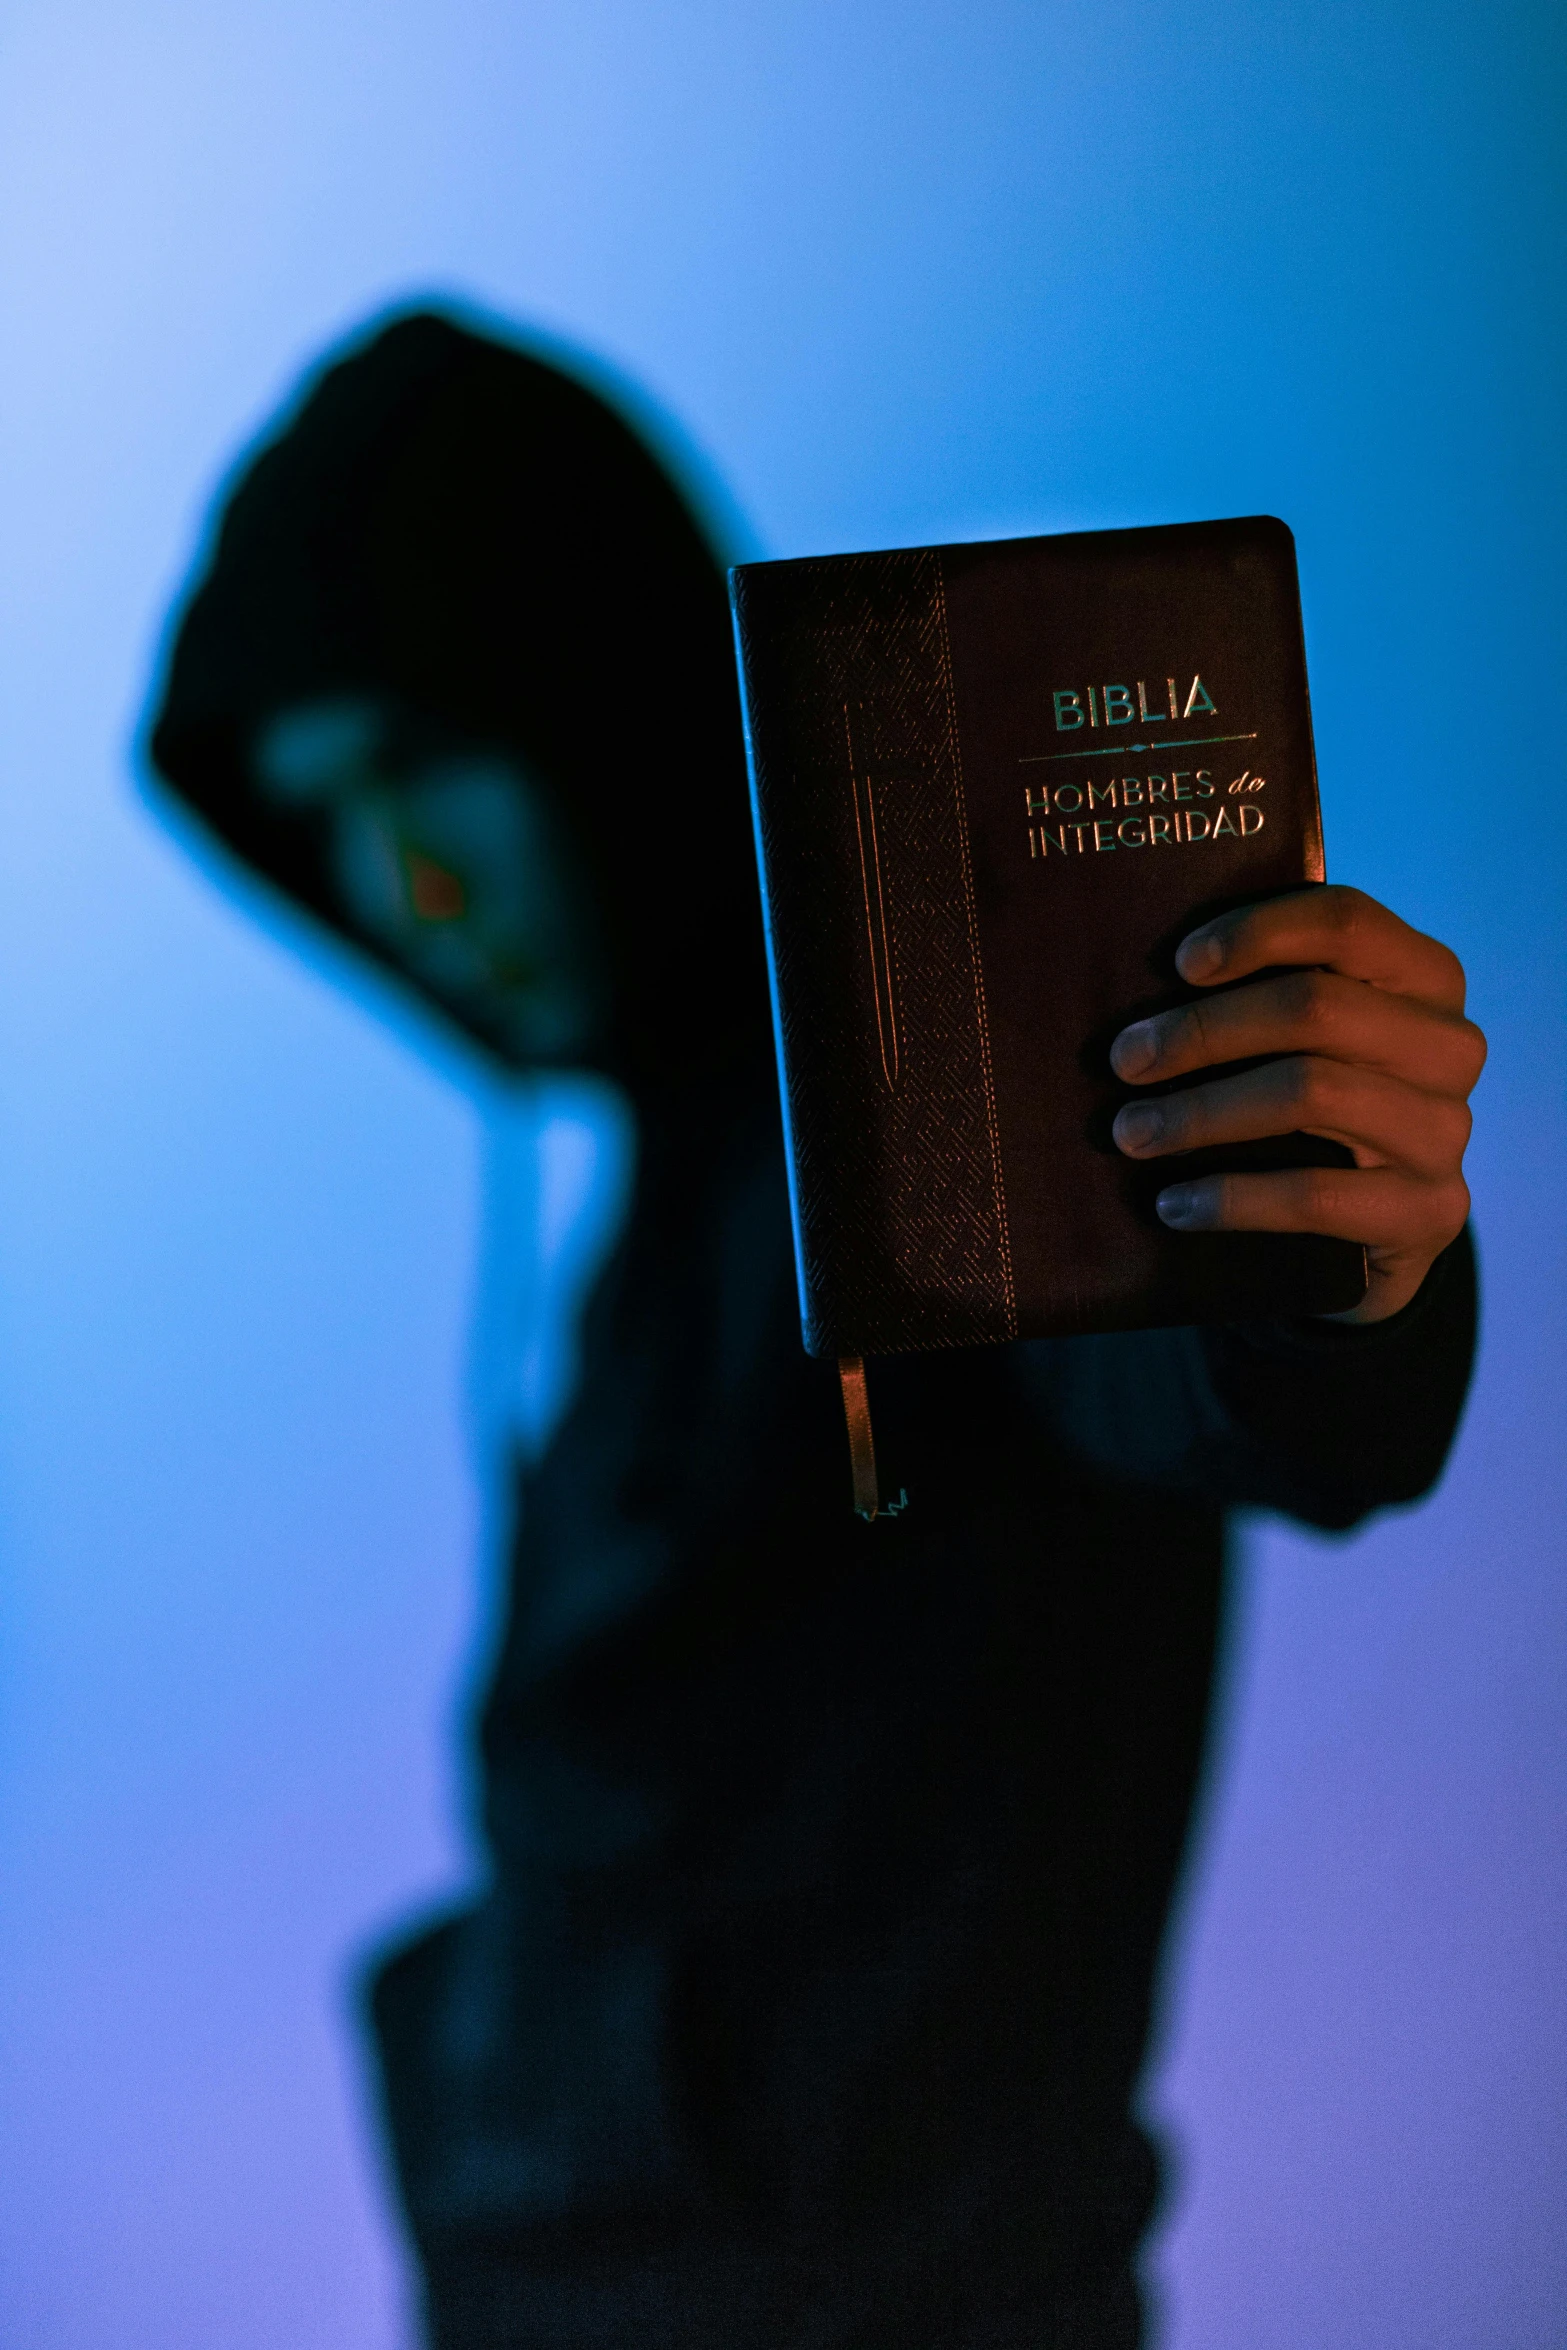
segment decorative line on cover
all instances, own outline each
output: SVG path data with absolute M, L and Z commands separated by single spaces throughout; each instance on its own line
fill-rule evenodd
M 872 977 L 873 997 L 882 1069 L 889 1089 L 896 1089 L 899 1073 L 898 1007 L 881 852 L 876 820 L 873 777 L 867 772 L 862 775 L 856 763 L 850 709 L 846 700 L 843 711 Z

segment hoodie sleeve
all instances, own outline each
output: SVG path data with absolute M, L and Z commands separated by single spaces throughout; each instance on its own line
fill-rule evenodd
M 1456 1432 L 1471 1373 L 1476 1333 L 1476 1269 L 1468 1228 L 1435 1262 L 1415 1299 L 1385 1322 L 1363 1326 L 1311 1321 L 1148 1331 L 1078 1339 L 1026 1350 L 1034 1359 L 1026 1373 L 1068 1447 L 1094 1467 L 1125 1481 L 1203 1496 L 1224 1505 L 1271 1508 L 1326 1530 L 1347 1530 L 1376 1509 L 1415 1501 L 1435 1485 Z

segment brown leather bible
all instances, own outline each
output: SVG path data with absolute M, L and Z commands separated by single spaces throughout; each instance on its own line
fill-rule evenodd
M 1326 1237 L 1173 1233 L 1153 1213 L 1158 1189 L 1196 1171 L 1343 1160 L 1337 1146 L 1302 1137 L 1138 1164 L 1114 1150 L 1110 1121 L 1132 1092 L 1112 1076 L 1107 1047 L 1126 1021 L 1195 995 L 1175 974 L 1174 948 L 1206 916 L 1325 878 L 1293 537 L 1279 520 L 1254 518 L 740 566 L 731 576 L 771 973 L 806 1348 L 848 1361 L 851 1422 L 864 1355 L 1163 1324 L 1282 1317 L 1346 1309 L 1364 1293 L 1364 1251 Z

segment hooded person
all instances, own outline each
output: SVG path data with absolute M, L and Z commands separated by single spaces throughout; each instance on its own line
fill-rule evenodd
M 1157 2200 L 1159 2160 L 1136 2111 L 1162 1943 L 1200 1774 L 1223 1611 L 1226 1506 L 1261 1503 L 1336 1528 L 1431 1484 L 1458 1419 L 1473 1335 L 1468 1239 L 1444 1250 L 1410 1306 L 1375 1327 L 1168 1331 L 916 1357 L 877 1365 L 878 1448 L 916 1505 L 868 1527 L 853 1516 L 835 1373 L 802 1353 L 729 628 L 719 561 L 680 494 L 629 423 L 568 374 L 446 317 L 420 313 L 386 324 L 332 363 L 241 477 L 178 627 L 150 745 L 158 776 L 225 852 L 356 947 L 508 1069 L 593 1068 L 622 1088 L 636 1125 L 636 1172 L 622 1231 L 586 1307 L 578 1390 L 545 1452 L 520 1473 L 506 1625 L 477 1726 L 485 1889 L 380 1962 L 368 1999 L 397 2179 L 439 2350 L 1130 2350 L 1142 2338 L 1136 2259 Z

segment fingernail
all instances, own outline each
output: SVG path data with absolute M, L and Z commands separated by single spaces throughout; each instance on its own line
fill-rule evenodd
M 1126 1150 L 1135 1151 L 1145 1148 L 1157 1140 L 1163 1132 L 1165 1121 L 1163 1112 L 1154 1104 L 1131 1104 L 1121 1110 L 1114 1121 L 1113 1134 L 1117 1145 Z
M 1158 1059 L 1158 1038 L 1154 1021 L 1141 1021 L 1130 1026 L 1119 1034 L 1112 1047 L 1111 1057 L 1116 1073 L 1130 1079 L 1150 1067 Z
M 1226 950 L 1223 941 L 1216 933 L 1199 931 L 1184 940 L 1177 954 L 1177 964 L 1182 976 L 1192 981 L 1210 976 L 1223 966 Z
M 1156 1202 L 1157 1211 L 1162 1221 L 1173 1227 L 1182 1227 L 1201 1222 L 1202 1192 L 1198 1186 L 1190 1184 L 1169 1186 L 1158 1194 Z

